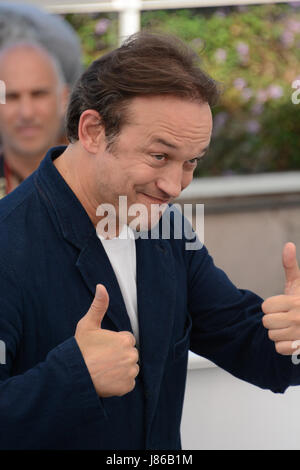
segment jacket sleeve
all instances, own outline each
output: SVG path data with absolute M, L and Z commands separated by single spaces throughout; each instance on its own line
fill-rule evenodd
M 104 417 L 102 404 L 95 390 L 81 353 L 74 337 L 68 339 L 50 351 L 44 361 L 37 364 L 22 374 L 16 374 L 15 369 L 16 357 L 22 353 L 22 293 L 11 270 L 7 268 L 5 274 L 0 265 L 0 334 L 1 346 L 5 345 L 5 350 L 1 349 L 0 381 L 0 449 L 54 449 L 58 448 L 69 449 L 75 448 L 80 449 L 97 448 L 97 423 Z
M 284 356 L 277 353 L 273 342 L 268 338 L 268 334 L 262 323 L 263 314 L 261 307 L 263 300 L 255 294 L 247 290 L 242 290 L 233 285 L 224 272 L 215 266 L 211 257 L 204 246 L 199 250 L 188 252 L 188 306 L 192 319 L 193 326 L 191 336 L 190 350 L 212 361 L 235 376 L 241 379 L 265 389 L 269 389 L 275 392 L 283 393 L 288 386 L 300 384 L 300 366 L 293 364 L 291 356 Z

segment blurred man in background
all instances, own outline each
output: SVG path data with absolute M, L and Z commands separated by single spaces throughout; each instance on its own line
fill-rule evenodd
M 6 91 L 6 103 L 0 105 L 0 139 L 1 143 L 0 166 L 0 198 L 12 190 L 36 169 L 48 148 L 59 143 L 65 143 L 64 114 L 69 92 L 82 71 L 82 56 L 79 40 L 76 34 L 69 24 L 61 18 L 47 13 L 33 6 L 3 3 L 0 7 L 0 79 L 5 83 Z
M 35 170 L 44 156 L 48 148 L 59 142 L 64 115 L 68 97 L 68 89 L 58 62 L 44 49 L 37 45 L 26 43 L 10 46 L 0 53 L 0 78 L 6 85 L 6 102 L 0 106 L 0 129 L 2 145 L 2 151 L 0 155 L 0 167 L 1 175 L 5 182 L 1 189 L 7 194 Z

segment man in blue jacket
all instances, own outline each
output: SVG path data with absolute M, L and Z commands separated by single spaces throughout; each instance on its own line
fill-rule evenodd
M 195 167 L 209 145 L 212 126 L 211 108 L 218 95 L 217 84 L 197 66 L 195 55 L 176 39 L 141 33 L 130 38 L 118 49 L 95 61 L 83 75 L 72 94 L 67 117 L 67 128 L 70 145 L 51 149 L 36 172 L 0 202 L 0 338 L 5 347 L 5 358 L 0 365 L 0 448 L 6 449 L 180 449 L 180 424 L 183 402 L 189 349 L 209 359 L 241 379 L 276 392 L 283 392 L 289 385 L 300 384 L 300 369 L 291 359 L 294 341 L 300 339 L 299 274 L 294 245 L 288 243 L 283 251 L 287 282 L 285 294 L 265 300 L 248 291 L 237 289 L 222 271 L 216 268 L 205 247 L 187 250 L 187 232 L 178 239 L 178 213 L 171 211 L 171 202 L 191 182 Z M 162 237 L 162 222 L 169 216 L 170 237 Z M 115 208 L 115 224 L 109 234 L 104 228 L 113 220 L 106 215 Z M 158 206 L 161 212 L 156 220 L 151 217 L 152 206 Z M 128 212 L 121 211 L 120 196 L 126 197 Z M 148 236 L 154 227 L 159 228 L 154 237 Z M 137 225 L 134 216 L 143 212 Z M 187 225 L 181 215 L 180 224 Z

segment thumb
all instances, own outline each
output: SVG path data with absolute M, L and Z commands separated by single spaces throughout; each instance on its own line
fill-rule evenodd
M 98 284 L 96 288 L 95 296 L 91 305 L 88 311 L 84 317 L 83 316 L 85 328 L 90 329 L 96 329 L 101 328 L 101 324 L 108 307 L 109 301 L 109 295 L 104 285 Z
M 300 292 L 300 272 L 296 256 L 296 247 L 294 243 L 289 242 L 284 245 L 282 256 L 282 261 L 285 273 L 285 294 L 294 294 Z

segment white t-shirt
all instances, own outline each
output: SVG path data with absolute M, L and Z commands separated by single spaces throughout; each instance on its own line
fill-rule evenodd
M 98 234 L 112 266 L 118 282 L 130 320 L 133 332 L 136 339 L 136 345 L 138 348 L 139 342 L 139 331 L 137 307 L 136 271 L 136 251 L 134 234 L 131 228 L 126 225 L 124 225 L 118 237 L 107 239 Z

